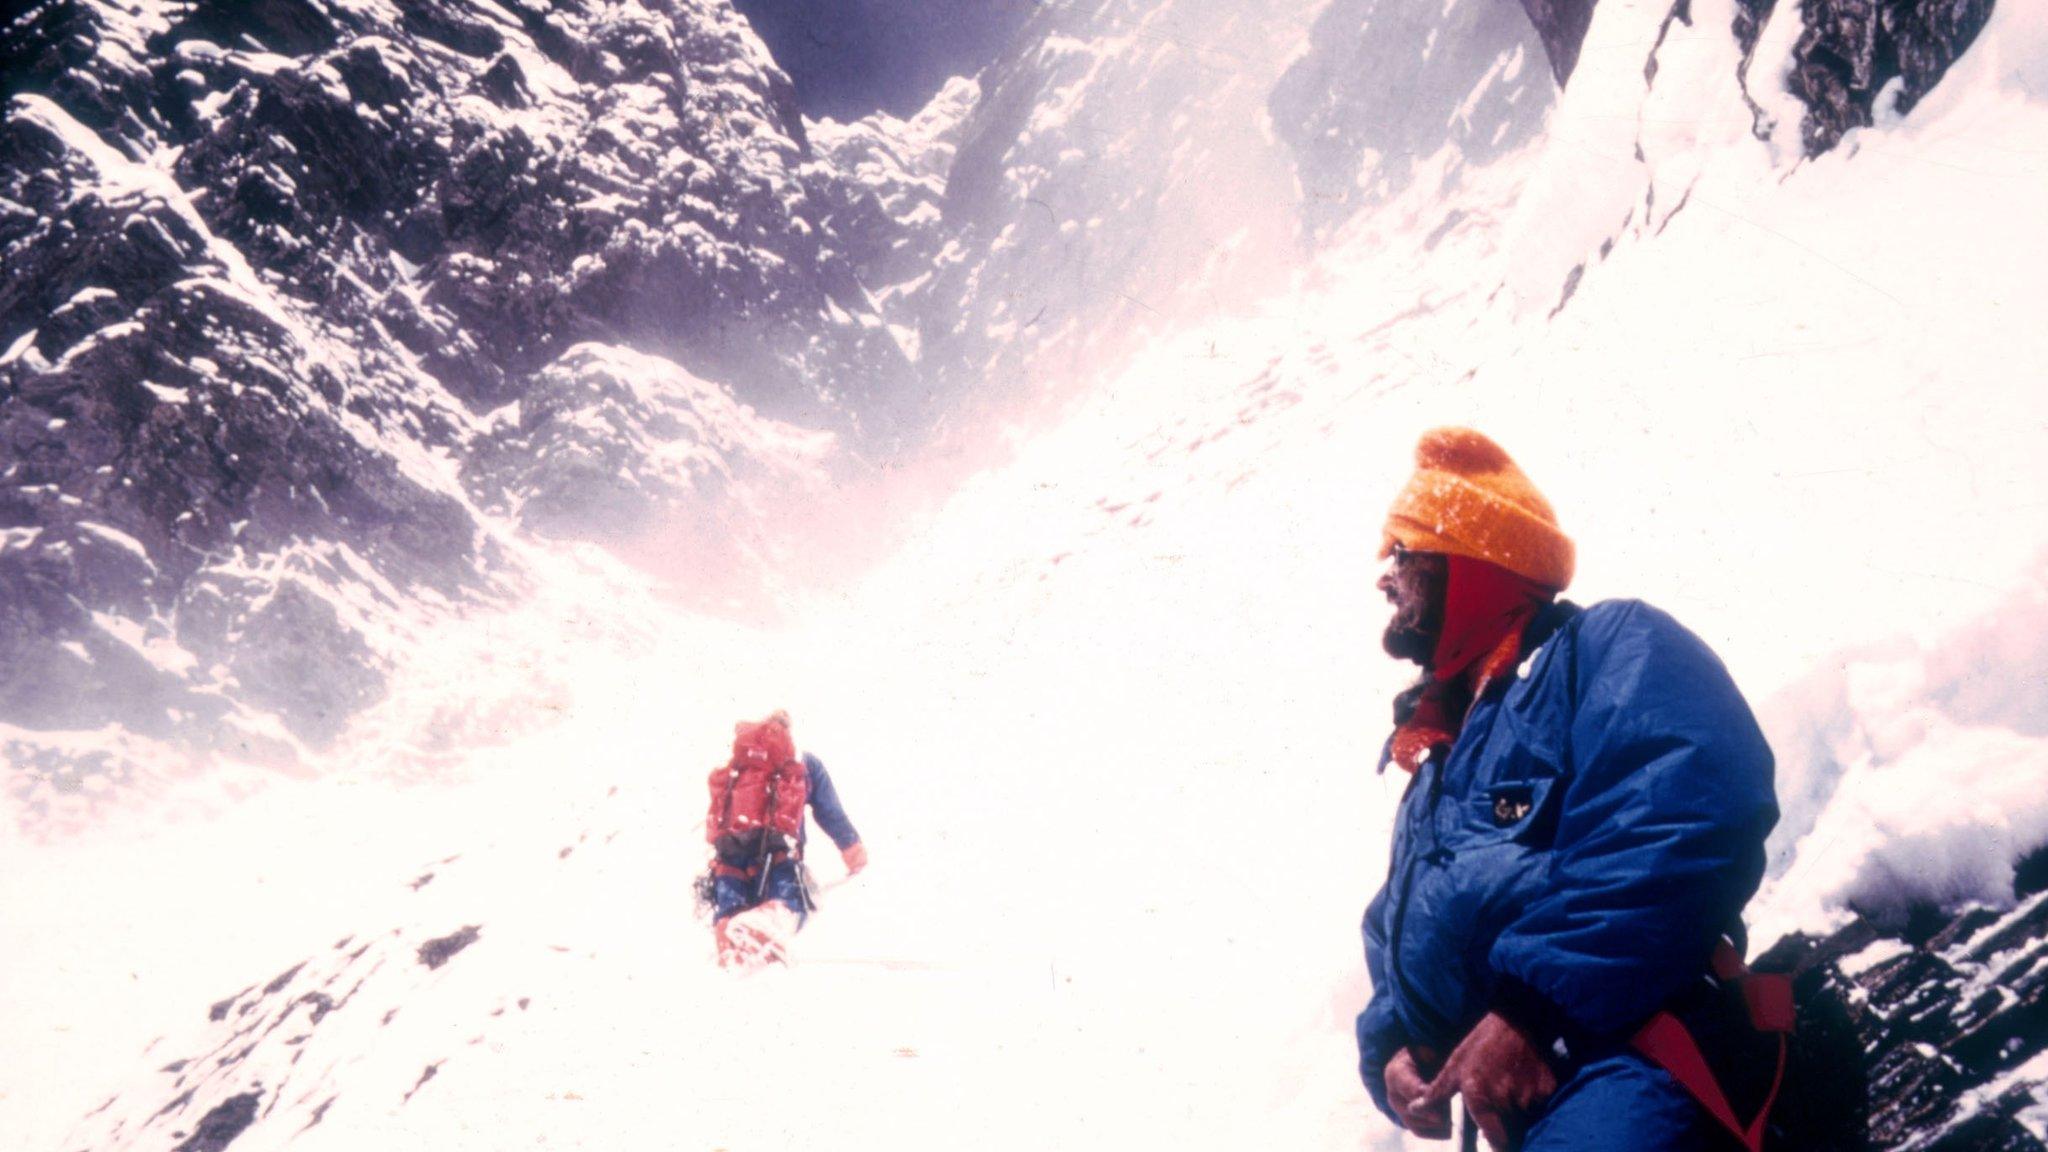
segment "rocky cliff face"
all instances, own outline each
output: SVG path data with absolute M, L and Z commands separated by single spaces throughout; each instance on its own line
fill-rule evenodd
M 915 320 L 928 381 L 944 403 L 963 405 L 969 412 L 1070 395 L 1072 385 L 1120 362 L 1147 332 L 1158 332 L 1176 317 L 1248 304 L 1282 277 L 1298 252 L 1293 225 L 1299 191 L 1262 106 L 1297 46 L 1302 10 L 1271 11 L 1230 0 L 1107 0 L 1093 5 L 1040 5 L 1019 31 L 1010 50 L 982 73 L 979 100 L 963 124 L 943 197 L 947 241 L 906 303 Z
M 0 136 L 0 565 L 0 702 L 7 761 L 43 767 L 9 785 L 67 787 L 132 768 L 105 750 L 83 753 L 48 734 L 112 727 L 142 741 L 256 761 L 291 761 L 334 740 L 380 687 L 398 647 L 391 623 L 516 589 L 507 532 L 617 543 L 671 516 L 696 525 L 664 539 L 683 550 L 730 550 L 735 486 L 816 470 L 835 435 L 843 456 L 890 454 L 929 424 L 909 359 L 862 284 L 892 254 L 930 248 L 930 213 L 848 212 L 858 180 L 813 150 L 787 80 L 725 3 L 179 3 L 49 0 L 0 27 L 6 110 Z M 638 356 L 658 368 L 628 388 L 616 366 Z
M 751 401 L 825 425 L 846 419 L 821 399 L 828 389 L 855 400 L 889 382 L 889 346 L 865 347 L 859 333 L 815 332 L 814 316 L 834 294 L 857 294 L 847 266 L 825 259 L 801 169 L 810 152 L 789 84 L 731 9 L 718 3 L 540 6 L 453 3 L 408 6 L 403 16 L 378 6 L 280 3 L 271 5 L 41 5 L 8 29 L 10 86 L 47 95 L 120 151 L 158 157 L 180 189 L 207 191 L 194 206 L 222 240 L 333 323 L 380 326 L 460 401 L 488 407 L 514 398 L 525 375 L 577 341 L 607 338 L 675 357 L 708 376 L 745 375 Z M 804 356 L 837 353 L 830 383 Z M 37 276 L 47 307 L 56 277 Z M 95 47 L 84 60 L 66 60 L 83 42 Z
M 828 222 L 869 291 L 885 302 L 898 297 L 928 272 L 949 235 L 944 216 L 946 186 L 966 123 L 980 97 L 980 85 L 972 79 L 954 78 L 917 117 L 904 121 L 882 112 L 845 125 L 828 119 L 809 124 L 812 143 L 819 157 L 814 167 L 823 195 L 833 197 Z
M 1809 109 L 1801 127 L 1807 153 L 1818 154 L 1834 147 L 1848 130 L 1872 124 L 1876 114 L 1903 115 L 1938 84 L 1944 73 L 1971 44 L 1990 18 L 1994 0 L 1820 0 L 1800 5 L 1805 27 L 1796 47 L 1796 65 L 1784 82 Z M 1769 11 L 1768 0 L 1749 0 L 1741 6 Z
M 1308 50 L 1291 65 L 1274 90 L 1270 108 L 1275 129 L 1293 150 L 1305 196 L 1304 219 L 1311 236 L 1326 233 L 1364 208 L 1406 191 L 1418 178 L 1434 177 L 1434 192 L 1450 193 L 1465 169 L 1486 164 L 1531 142 L 1554 108 L 1557 83 L 1545 63 L 1545 43 L 1529 19 L 1513 7 L 1496 4 L 1443 4 L 1408 0 L 1341 0 L 1326 7 L 1310 29 Z
M 1833 148 L 1850 129 L 1872 125 L 1876 113 L 1905 114 L 1930 91 L 1986 25 L 1995 0 L 1818 0 L 1797 6 L 1802 26 L 1791 68 L 1783 78 L 1761 78 L 1763 83 L 1781 83 L 1806 107 L 1800 131 L 1806 153 L 1816 156 Z M 1543 47 L 1558 86 L 1567 85 L 1576 66 L 1598 0 L 1523 0 L 1524 11 Z M 1742 47 L 1744 72 L 1761 30 L 1778 7 L 1776 0 L 1737 0 L 1730 32 Z M 1691 22 L 1695 0 L 1673 0 L 1667 19 Z

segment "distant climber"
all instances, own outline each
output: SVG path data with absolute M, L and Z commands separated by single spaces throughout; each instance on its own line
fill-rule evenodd
M 1750 974 L 1740 961 L 1741 912 L 1764 873 L 1764 839 L 1776 820 L 1772 755 L 1747 705 L 1718 658 L 1668 615 L 1637 601 L 1607 601 L 1582 609 L 1556 598 L 1573 576 L 1574 551 L 1546 500 L 1501 448 L 1477 432 L 1450 427 L 1425 434 L 1416 451 L 1416 470 L 1385 519 L 1381 554 L 1392 562 L 1378 584 L 1395 608 L 1382 642 L 1389 655 L 1422 665 L 1422 679 L 1400 696 L 1380 767 L 1394 764 L 1410 778 L 1397 815 L 1388 880 L 1369 906 L 1363 926 L 1372 997 L 1357 1021 L 1361 1076 L 1375 1101 L 1400 1126 L 1429 1139 L 1449 1136 L 1451 1096 L 1458 1095 L 1491 1146 L 1535 1152 L 1672 1152 L 1723 1147 L 1731 1133 L 1754 1150 L 1767 1102 L 1784 1071 L 1783 1038 L 1792 1026 L 1789 981 Z
M 700 897 L 710 906 L 720 966 L 749 967 L 786 960 L 786 945 L 814 907 L 804 856 L 806 807 L 838 849 L 849 876 L 868 865 L 867 849 L 846 813 L 824 764 L 813 754 L 796 754 L 788 712 L 778 710 L 762 721 L 737 723 L 731 758 L 709 775 L 710 804 L 704 828 L 715 855 L 708 873 L 700 880 Z

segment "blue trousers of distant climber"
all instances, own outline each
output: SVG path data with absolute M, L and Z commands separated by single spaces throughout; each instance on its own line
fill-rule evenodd
M 779 900 L 797 915 L 800 925 L 806 916 L 806 905 L 796 860 L 783 859 L 770 863 L 764 885 L 759 875 L 718 869 L 714 875 L 713 890 L 714 919 L 723 920 L 737 913 L 771 900 Z M 761 899 L 757 901 L 754 894 L 761 892 Z

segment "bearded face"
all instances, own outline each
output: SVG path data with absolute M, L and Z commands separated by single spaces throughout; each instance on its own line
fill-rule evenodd
M 1449 567 L 1446 557 L 1440 554 L 1411 551 L 1397 547 L 1388 568 L 1376 584 L 1393 606 L 1393 614 L 1383 634 L 1383 646 L 1388 655 L 1427 667 L 1435 652 L 1444 622 L 1444 609 Z

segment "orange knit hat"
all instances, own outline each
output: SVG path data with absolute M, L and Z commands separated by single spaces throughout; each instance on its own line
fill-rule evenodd
M 1463 556 L 1485 561 L 1559 591 L 1569 584 L 1574 570 L 1574 544 L 1561 532 L 1551 506 L 1502 448 L 1479 432 L 1450 426 L 1425 432 L 1416 448 L 1416 471 L 1393 503 L 1385 525 L 1381 557 L 1390 556 L 1397 545 L 1408 550 Z

